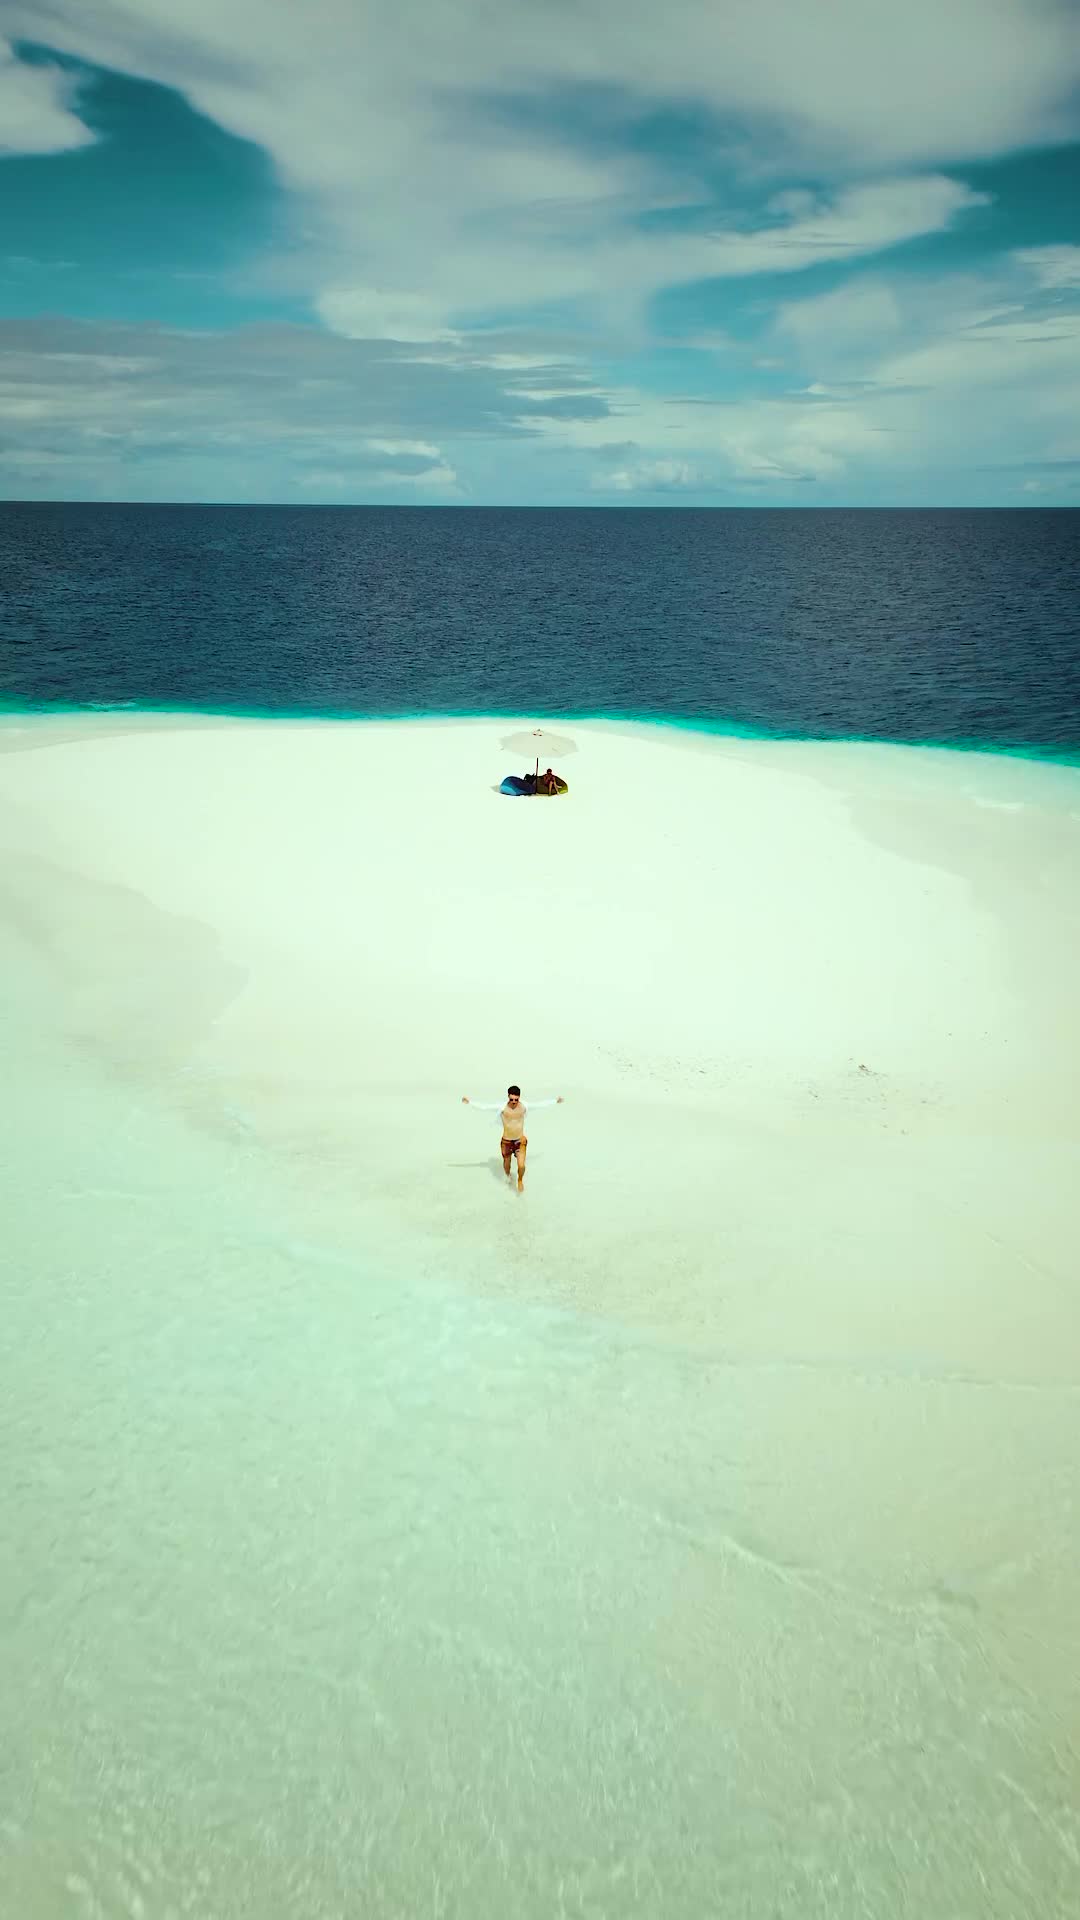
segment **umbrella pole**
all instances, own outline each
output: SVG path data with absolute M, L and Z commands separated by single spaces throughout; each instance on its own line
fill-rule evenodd
M 536 760 L 535 773 L 535 777 L 538 785 L 538 756 Z

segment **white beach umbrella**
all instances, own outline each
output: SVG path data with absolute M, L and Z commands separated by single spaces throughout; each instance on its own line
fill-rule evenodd
M 527 732 L 522 731 L 503 739 L 500 744 L 504 751 L 534 759 L 538 766 L 541 756 L 549 763 L 556 758 L 563 758 L 577 751 L 576 743 L 568 737 L 542 728 L 538 728 Z

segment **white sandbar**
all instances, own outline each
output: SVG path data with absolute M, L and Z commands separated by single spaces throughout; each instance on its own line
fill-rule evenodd
M 744 742 L 652 728 L 570 724 L 569 796 L 556 802 L 505 799 L 493 788 L 521 759 L 500 748 L 513 723 L 158 722 L 109 716 L 26 720 L 0 729 L 9 895 L 47 957 L 70 1017 L 107 1057 L 233 1114 L 336 1186 L 333 1206 L 472 1249 L 485 1286 L 507 1286 L 743 1348 L 780 1340 L 789 1354 L 885 1353 L 972 1372 L 1074 1378 L 1077 1350 L 1058 1320 L 1073 1267 L 1077 1214 L 1069 1192 L 1080 1040 L 1075 964 L 1080 926 L 1080 771 L 998 757 L 864 746 Z M 534 1096 L 563 1092 L 566 1106 L 534 1118 L 526 1213 L 509 1214 L 483 1163 L 495 1164 L 492 1126 L 458 1106 L 461 1092 L 492 1100 L 513 1080 Z
M 29 1920 L 57 1911 L 74 1886 L 101 1912 L 138 1882 L 157 1910 L 301 1912 L 754 1917 L 802 1920 L 1070 1913 L 1080 1855 L 1078 1463 L 1080 771 L 998 757 L 870 746 L 763 743 L 567 721 L 566 798 L 511 801 L 494 789 L 522 760 L 500 744 L 527 722 L 224 722 L 99 714 L 0 723 L 0 1022 L 6 1050 L 5 1446 L 19 1470 L 1 1524 L 11 1538 L 12 1898 Z M 533 1115 L 524 1195 L 504 1183 L 494 1121 L 462 1107 L 511 1083 L 566 1103 Z

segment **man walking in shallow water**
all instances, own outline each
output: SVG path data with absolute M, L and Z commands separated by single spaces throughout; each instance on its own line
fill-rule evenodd
M 527 1144 L 524 1125 L 527 1108 L 522 1102 L 520 1086 L 512 1085 L 507 1090 L 506 1103 L 500 1108 L 499 1103 L 479 1103 L 471 1101 L 468 1096 L 462 1096 L 462 1103 L 473 1106 L 479 1112 L 499 1112 L 502 1124 L 501 1150 L 505 1175 L 509 1180 L 512 1160 L 517 1162 L 517 1188 L 520 1193 L 523 1189 Z M 563 1103 L 563 1095 L 551 1099 L 533 1102 L 535 1109 Z

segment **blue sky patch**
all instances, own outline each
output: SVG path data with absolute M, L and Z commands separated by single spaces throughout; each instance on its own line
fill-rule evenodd
M 307 302 L 243 289 L 244 272 L 257 271 L 260 257 L 282 246 L 288 227 L 287 207 L 266 151 L 223 130 L 168 87 L 99 69 L 39 47 L 24 45 L 16 50 L 27 66 L 57 66 L 71 76 L 79 117 L 95 137 L 93 143 L 68 152 L 8 156 L 0 160 L 0 256 L 5 262 L 5 309 L 10 312 L 63 311 L 89 318 L 168 320 L 177 326 L 235 324 L 248 318 L 307 316 Z

